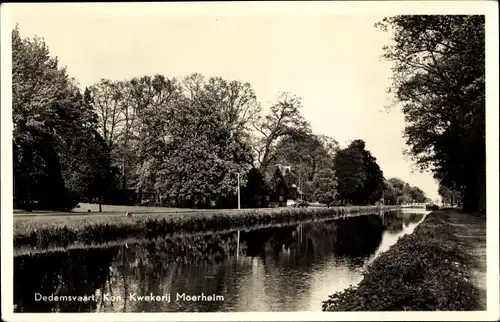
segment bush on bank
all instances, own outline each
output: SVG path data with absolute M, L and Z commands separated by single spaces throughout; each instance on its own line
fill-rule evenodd
M 141 215 L 129 217 L 123 216 L 112 216 L 82 217 L 78 218 L 64 217 L 64 223 L 53 220 L 44 220 L 43 218 L 18 220 L 14 222 L 14 247 L 29 246 L 40 248 L 57 247 L 66 247 L 74 243 L 93 244 L 100 244 L 125 238 L 152 239 L 160 236 L 164 236 L 174 233 L 185 233 L 236 228 L 243 228 L 262 225 L 279 224 L 333 217 L 339 217 L 350 214 L 369 213 L 377 212 L 380 208 L 376 206 L 366 206 L 362 207 L 312 208 L 262 210 L 224 212 L 213 214 L 198 213 L 194 214 L 166 215 Z M 395 209 L 389 206 L 381 208 L 385 210 Z
M 463 310 L 482 310 L 479 298 L 483 295 L 479 289 L 472 284 L 467 273 L 468 259 L 458 245 L 450 227 L 437 215 L 429 215 L 415 230 L 413 234 L 404 236 L 392 247 L 381 255 L 369 266 L 364 274 L 364 278 L 358 285 L 332 295 L 322 305 L 323 311 L 394 311 L 417 310 L 423 311 L 448 310 L 458 311 Z

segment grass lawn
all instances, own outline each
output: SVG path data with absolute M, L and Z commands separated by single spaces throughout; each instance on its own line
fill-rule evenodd
M 486 224 L 484 218 L 451 210 L 446 211 L 434 211 L 416 228 L 413 234 L 404 236 L 392 247 L 387 252 L 383 253 L 369 266 L 364 274 L 364 279 L 356 286 L 332 295 L 323 304 L 323 311 L 396 311 L 413 310 L 424 311 L 447 310 L 485 310 L 486 298 Z
M 38 211 L 30 212 L 18 209 L 14 209 L 14 215 L 27 216 L 63 216 L 88 215 L 122 215 L 128 212 L 136 215 L 149 214 L 161 214 L 184 213 L 211 213 L 232 212 L 236 209 L 201 209 L 179 208 L 164 207 L 144 206 L 107 205 L 101 205 L 102 212 L 99 212 L 99 205 L 90 203 L 80 203 L 79 208 L 75 208 L 72 212 Z M 282 208 L 259 208 L 258 211 L 272 211 L 278 209 L 284 209 Z M 315 204 L 310 206 L 312 208 L 316 208 L 327 207 L 321 204 L 315 205 Z
M 86 215 L 122 215 L 128 212 L 135 214 L 168 213 L 177 213 L 184 212 L 188 213 L 199 212 L 214 212 L 214 210 L 205 209 L 198 209 L 176 208 L 162 207 L 140 206 L 110 205 L 102 205 L 102 212 L 99 213 L 99 204 L 83 203 L 79 203 L 80 208 L 76 208 L 71 212 L 37 211 L 29 212 L 22 210 L 14 209 L 14 215 L 31 216 L 49 215 L 53 216 Z M 229 210 L 215 210 L 219 212 Z M 92 211 L 89 214 L 88 210 Z

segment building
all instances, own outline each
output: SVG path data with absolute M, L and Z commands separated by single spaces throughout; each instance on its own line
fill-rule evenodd
M 279 207 L 286 206 L 288 200 L 297 200 L 300 195 L 300 191 L 297 186 L 295 177 L 292 172 L 291 166 L 284 166 L 280 164 L 268 167 L 264 173 L 264 179 L 268 185 L 271 192 L 268 199 L 271 206 L 277 206 Z

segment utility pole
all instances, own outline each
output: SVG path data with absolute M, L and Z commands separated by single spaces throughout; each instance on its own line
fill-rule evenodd
M 300 199 L 302 202 L 302 196 L 301 181 L 301 177 L 299 174 L 299 193 Z
M 242 209 L 241 208 L 240 201 L 240 174 L 238 171 L 237 176 L 237 183 L 238 187 L 237 191 L 238 195 L 238 210 Z M 240 234 L 240 230 L 238 230 L 237 235 L 237 244 L 236 257 L 239 258 L 239 250 Z
M 238 171 L 237 176 L 237 181 L 238 187 L 237 191 L 238 197 L 238 209 L 240 209 L 240 174 Z

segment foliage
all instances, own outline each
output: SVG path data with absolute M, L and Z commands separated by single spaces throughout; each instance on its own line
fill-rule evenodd
M 425 193 L 418 187 L 412 186 L 400 179 L 396 178 L 391 178 L 385 181 L 385 186 L 383 196 L 386 204 L 401 204 L 420 203 L 424 203 L 428 201 Z
M 369 266 L 364 274 L 364 278 L 358 285 L 332 295 L 323 304 L 323 311 L 403 311 L 412 310 L 425 311 L 448 310 L 481 310 L 479 299 L 482 293 L 469 281 L 467 262 L 465 253 L 461 250 L 450 226 L 443 222 L 443 213 L 430 215 L 415 230 L 413 234 L 404 236 L 393 246 L 387 251 L 383 253 Z
M 127 109 L 123 106 L 122 99 L 124 95 L 125 84 L 122 82 L 114 82 L 104 79 L 103 79 L 89 88 L 88 89 L 89 102 L 97 115 L 98 119 L 98 130 L 105 142 L 110 152 L 114 154 L 116 149 L 118 148 L 118 142 L 122 137 L 126 135 L 126 111 Z
M 383 174 L 371 153 L 365 149 L 365 144 L 363 140 L 355 140 L 347 147 L 339 151 L 336 155 L 334 161 L 335 172 L 337 176 L 339 197 L 340 200 L 349 201 L 359 204 L 368 203 L 375 203 L 382 197 L 384 186 L 384 181 Z
M 338 148 L 338 143 L 334 140 L 330 138 L 302 132 L 298 132 L 285 137 L 279 141 L 276 147 L 276 163 L 290 166 L 298 172 L 305 180 L 312 181 L 317 173 L 322 169 L 333 167 L 333 158 Z
M 245 206 L 265 207 L 269 191 L 266 173 L 278 166 L 291 168 L 285 175 L 287 185 L 298 184 L 304 195 L 331 201 L 337 189 L 340 199 L 360 204 L 374 203 L 381 198 L 384 184 L 381 170 L 361 140 L 356 140 L 346 149 L 340 150 L 337 142 L 328 136 L 313 134 L 309 124 L 301 114 L 302 99 L 289 93 L 282 93 L 265 115 L 250 83 L 216 77 L 206 78 L 197 72 L 182 78 L 170 78 L 157 74 L 116 81 L 103 78 L 81 93 L 76 84 L 49 54 L 49 50 L 42 38 L 22 39 L 17 28 L 13 32 L 13 136 L 15 207 L 53 209 L 67 209 L 68 205 L 60 206 L 61 195 L 77 195 L 84 200 L 97 200 L 101 203 L 130 204 L 143 201 L 143 194 L 155 195 L 151 203 L 181 207 L 216 208 L 236 208 L 237 178 L 239 172 Z
M 71 210 L 78 202 L 75 196 L 88 197 L 90 190 L 92 194 L 103 195 L 105 189 L 111 185 L 112 177 L 110 165 L 106 164 L 107 152 L 99 143 L 101 139 L 95 130 L 97 119 L 90 105 L 90 95 L 86 90 L 83 97 L 75 84 L 68 76 L 65 69 L 58 66 L 58 60 L 50 57 L 48 48 L 42 38 L 21 39 L 17 26 L 12 33 L 13 65 L 13 141 L 14 195 L 17 207 L 59 210 Z
M 327 136 L 317 135 L 306 132 L 298 132 L 285 136 L 278 141 L 275 149 L 276 163 L 291 168 L 284 174 L 287 179 L 288 184 L 294 184 L 298 186 L 306 196 L 311 196 L 315 189 L 313 181 L 316 176 L 321 170 L 333 168 L 333 159 L 338 150 L 338 143 L 333 139 Z
M 215 201 L 219 207 L 230 201 L 235 203 L 236 173 L 246 170 L 252 163 L 249 129 L 251 124 L 256 118 L 260 108 L 250 84 L 237 81 L 227 81 L 219 77 L 213 77 L 206 80 L 201 74 L 192 74 L 181 80 L 168 79 L 161 75 L 146 76 L 121 82 L 115 82 L 104 80 L 94 86 L 95 107 L 99 112 L 101 133 L 117 132 L 109 144 L 110 148 L 117 146 L 121 147 L 121 161 L 123 189 L 131 179 L 135 177 L 135 185 L 139 190 L 154 191 L 166 197 L 164 203 L 189 207 L 206 206 Z M 108 122 L 109 115 L 118 117 Z M 124 172 L 130 172 L 126 180 Z
M 243 181 L 247 172 L 256 163 L 261 170 L 277 161 L 278 153 L 275 146 L 296 134 L 310 131 L 307 124 L 300 114 L 301 100 L 287 93 L 282 95 L 266 117 L 260 115 L 261 107 L 250 84 L 237 81 L 227 81 L 219 77 L 205 78 L 199 74 L 191 74 L 181 80 L 166 78 L 160 75 L 142 77 L 120 82 L 102 80 L 91 87 L 94 108 L 99 116 L 99 131 L 106 141 L 115 165 L 122 169 L 123 189 L 128 186 L 125 182 L 133 183 L 138 190 L 153 191 L 163 196 L 162 204 L 189 207 L 209 207 L 214 204 L 218 207 L 235 206 L 236 196 L 236 173 L 241 172 Z M 324 155 L 335 149 L 335 141 L 328 137 L 313 137 Z M 261 136 L 256 139 L 251 131 L 256 129 Z M 259 151 L 255 161 L 252 149 Z M 128 138 L 127 145 L 124 138 Z
M 398 204 L 399 202 L 399 198 L 400 192 L 391 181 L 386 179 L 385 181 L 385 185 L 383 195 L 384 203 L 387 204 Z
M 251 163 L 251 148 L 248 143 L 245 131 L 246 122 L 237 110 L 229 113 L 231 102 L 227 101 L 228 105 L 224 105 L 211 96 L 219 93 L 213 93 L 213 87 L 219 88 L 225 86 L 231 86 L 216 79 L 211 79 L 204 85 L 202 76 L 193 75 L 183 81 L 189 89 L 188 99 L 184 100 L 184 106 L 176 108 L 175 116 L 171 121 L 169 132 L 172 137 L 166 148 L 169 154 L 158 173 L 160 184 L 157 185 L 160 192 L 179 202 L 194 206 L 199 202 L 206 204 L 210 201 L 216 201 L 219 207 L 229 200 L 236 201 L 237 173 L 249 167 Z
M 366 179 L 366 173 L 364 167 L 364 162 L 362 152 L 358 149 L 351 146 L 339 151 L 335 158 L 335 168 L 338 184 L 339 200 L 350 200 L 352 201 L 357 200 L 357 193 L 361 190 Z
M 139 192 L 146 191 L 151 192 L 159 190 L 161 184 L 159 174 L 162 165 L 166 160 L 168 152 L 168 146 L 173 135 L 169 129 L 175 116 L 175 107 L 183 102 L 181 83 L 175 79 L 169 79 L 159 74 L 152 76 L 135 77 L 127 82 L 127 111 L 130 125 L 128 129 L 127 140 L 122 140 L 123 160 L 122 168 L 129 170 L 128 179 L 135 179 L 136 188 Z M 123 186 L 127 186 L 126 170 L 122 170 Z
M 464 195 L 464 210 L 485 210 L 485 59 L 485 35 L 484 16 L 436 15 L 429 16 L 415 15 L 385 18 L 379 25 L 384 31 L 390 28 L 394 31 L 394 44 L 386 47 L 384 57 L 394 63 L 392 91 L 397 102 L 402 103 L 402 108 L 406 121 L 405 136 L 410 152 L 422 169 L 430 168 L 443 185 L 457 188 Z
M 72 94 L 70 88 L 70 81 L 64 69 L 59 69 L 57 60 L 49 57 L 47 47 L 41 38 L 30 39 L 21 39 L 17 26 L 12 33 L 12 53 L 13 65 L 12 76 L 13 104 L 12 108 L 13 120 L 13 159 L 14 181 L 14 195 L 17 204 L 30 210 L 33 206 L 32 201 L 42 202 L 42 208 L 56 206 L 57 201 L 54 195 L 47 195 L 47 190 L 43 187 L 50 182 L 55 192 L 60 194 L 64 192 L 64 182 L 61 174 L 59 161 L 57 157 L 56 147 L 62 138 L 59 133 L 64 133 L 66 123 L 56 121 L 65 115 L 63 100 Z
M 270 190 L 261 172 L 255 168 L 251 168 L 247 174 L 246 186 L 241 189 L 242 206 L 245 208 L 256 208 L 267 207 L 268 204 L 267 199 L 270 193 Z
M 300 98 L 288 93 L 282 93 L 278 99 L 278 102 L 271 106 L 268 114 L 260 117 L 253 125 L 259 135 L 255 144 L 255 149 L 257 156 L 256 161 L 262 173 L 276 161 L 277 156 L 276 151 L 276 146 L 279 140 L 298 133 L 310 133 L 309 123 L 304 119 L 300 113 L 302 106 L 302 102 Z
M 380 200 L 383 194 L 384 186 L 384 180 L 383 173 L 380 168 L 376 161 L 376 158 L 372 156 L 370 152 L 364 149 L 365 145 L 362 140 L 357 140 L 362 151 L 364 161 L 364 165 L 366 174 L 366 179 L 363 185 L 363 188 L 361 192 L 361 197 L 364 202 L 362 203 L 374 204 Z
M 461 202 L 461 196 L 460 192 L 449 188 L 441 184 L 439 187 L 438 192 L 442 199 L 442 203 L 449 204 L 453 207 L 456 203 L 457 204 Z
M 408 185 L 409 187 L 409 195 L 412 201 L 412 202 L 419 203 L 425 203 L 427 200 L 426 194 L 419 188 L 417 187 L 413 187 Z
M 319 172 L 315 177 L 311 185 L 316 188 L 313 194 L 313 199 L 328 206 L 336 199 L 337 193 L 336 189 L 337 183 L 335 178 L 335 174 L 333 170 L 327 168 L 319 171 Z

